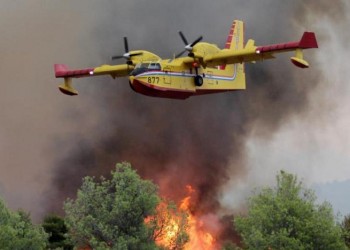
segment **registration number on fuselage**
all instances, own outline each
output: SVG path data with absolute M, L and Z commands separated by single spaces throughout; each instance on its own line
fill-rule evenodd
M 148 77 L 147 80 L 148 83 L 154 84 L 159 83 L 159 77 Z

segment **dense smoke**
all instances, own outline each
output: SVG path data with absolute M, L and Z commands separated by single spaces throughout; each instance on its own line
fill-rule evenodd
M 245 141 L 246 145 L 246 156 L 247 165 L 245 178 L 230 180 L 222 190 L 221 205 L 231 209 L 238 209 L 254 188 L 264 185 L 271 185 L 277 172 L 282 169 L 298 175 L 307 185 L 311 185 L 328 182 L 348 180 L 350 176 L 348 154 L 350 146 L 348 113 L 349 113 L 349 79 L 347 43 L 350 37 L 345 31 L 350 23 L 349 11 L 350 5 L 347 1 L 337 1 L 336 4 L 328 1 L 304 1 L 296 5 L 294 17 L 291 22 L 298 30 L 311 30 L 317 33 L 320 49 L 305 52 L 311 64 L 311 68 L 306 71 L 293 71 L 293 80 L 286 78 L 284 74 L 274 73 L 286 80 L 281 80 L 283 89 L 286 84 L 297 87 L 302 98 L 298 100 L 295 92 L 289 96 L 294 106 L 289 114 L 284 114 L 285 105 L 279 106 L 281 112 L 275 113 L 283 120 L 282 126 L 271 127 L 271 123 L 259 123 L 254 125 Z M 339 200 L 346 194 L 338 194 Z M 268 118 L 264 110 L 263 118 Z M 344 210 L 340 213 L 345 214 L 349 212 Z M 277 111 L 273 106 L 272 111 Z M 282 70 L 279 66 L 278 71 Z M 335 213 L 339 212 L 336 208 Z
M 176 200 L 184 196 L 185 184 L 192 184 L 198 191 L 198 209 L 212 211 L 218 206 L 216 198 L 218 189 L 228 178 L 227 166 L 231 157 L 236 159 L 236 177 L 244 171 L 244 139 L 249 131 L 252 122 L 263 119 L 261 123 L 267 127 L 276 126 L 283 117 L 295 111 L 295 103 L 303 107 L 307 93 L 296 93 L 298 88 L 292 84 L 280 84 L 277 74 L 267 72 L 263 67 L 249 77 L 248 82 L 254 82 L 254 86 L 249 83 L 250 95 L 244 92 L 201 97 L 183 101 L 155 99 L 138 95 L 127 88 L 120 88 L 120 84 L 126 85 L 127 79 L 119 79 L 111 84 L 106 80 L 94 80 L 96 89 L 103 84 L 103 91 L 92 92 L 98 111 L 101 110 L 102 114 L 97 116 L 92 114 L 90 119 L 99 119 L 99 125 L 78 141 L 69 139 L 64 143 L 73 145 L 69 154 L 62 155 L 63 159 L 59 159 L 54 181 L 61 196 L 60 201 L 65 197 L 73 195 L 80 184 L 81 176 L 107 174 L 116 162 L 125 160 L 130 161 L 143 177 L 150 178 L 161 186 L 160 192 Z M 172 33 L 166 30 L 173 30 L 171 38 L 176 41 L 173 49 L 181 49 L 182 44 L 174 28 L 180 28 L 192 38 L 203 32 L 208 40 L 213 32 L 209 27 L 217 26 L 216 30 L 221 30 L 213 37 L 222 38 L 214 41 L 223 45 L 233 18 L 237 16 L 232 12 L 227 18 L 217 18 L 210 20 L 210 12 L 222 13 L 214 5 L 169 3 L 165 4 L 160 2 L 151 5 L 147 2 L 127 5 L 128 15 L 123 17 L 125 22 L 120 22 L 119 26 L 129 29 L 130 46 L 154 47 L 155 52 L 165 56 L 170 54 L 169 45 L 163 42 L 163 38 Z M 116 4 L 110 7 L 114 13 L 104 13 L 107 17 L 96 26 L 99 41 L 112 39 L 117 44 L 121 44 L 116 31 L 113 37 L 108 38 L 104 27 L 111 22 L 118 24 L 119 15 L 125 15 Z M 159 12 L 166 9 L 178 10 L 171 13 L 164 11 L 164 15 L 158 15 L 156 20 L 140 13 Z M 279 115 L 282 111 L 272 111 L 270 107 L 285 101 L 284 115 Z M 289 79 L 294 78 L 289 71 L 290 66 L 284 64 L 283 75 Z M 254 107 L 265 107 L 271 114 L 264 115 Z M 198 17 L 194 16 L 189 17 L 191 12 L 202 13 Z M 285 39 L 289 36 L 279 35 L 271 38 Z M 81 92 L 87 94 L 83 86 L 79 85 Z M 273 88 L 273 93 L 265 90 Z M 131 19 L 135 15 L 137 20 Z M 179 18 L 179 14 L 184 16 Z M 208 15 L 208 19 L 203 17 Z M 203 27 L 201 31 L 198 27 Z
M 295 69 L 287 59 L 261 65 L 247 66 L 248 91 L 191 98 L 185 101 L 155 99 L 138 95 L 127 88 L 127 79 L 119 79 L 111 84 L 107 79 L 93 80 L 95 84 L 90 93 L 79 83 L 80 92 L 91 95 L 98 114 L 85 114 L 92 119 L 98 119 L 99 124 L 86 134 L 74 139 L 68 138 L 63 143 L 71 147 L 69 153 L 58 158 L 54 181 L 58 193 L 54 197 L 60 202 L 67 196 L 73 196 L 80 184 L 82 176 L 107 174 L 117 161 L 130 161 L 143 177 L 153 179 L 161 188 L 160 193 L 178 201 L 184 194 L 186 184 L 191 184 L 199 192 L 196 210 L 205 213 L 219 208 L 217 197 L 220 187 L 229 179 L 243 178 L 245 171 L 245 139 L 253 129 L 258 129 L 262 135 L 268 137 L 290 117 L 304 112 L 308 107 L 308 95 L 317 86 L 317 81 L 308 77 L 301 81 L 295 81 L 295 73 L 300 69 Z M 254 9 L 247 9 L 247 3 L 237 2 L 233 5 L 228 4 L 192 3 L 165 3 L 156 0 L 153 5 L 148 2 L 129 3 L 125 5 L 112 4 L 96 26 L 96 43 L 101 49 L 101 54 L 105 53 L 103 44 L 111 40 L 120 45 L 119 31 L 113 34 L 109 29 L 111 21 L 126 30 L 132 48 L 151 48 L 162 56 L 170 56 L 170 43 L 174 49 L 181 49 L 181 42 L 176 33 L 176 29 L 183 29 L 191 38 L 203 33 L 208 41 L 223 45 L 233 18 L 249 20 L 246 25 L 247 35 L 254 37 L 258 43 L 280 42 L 299 39 L 302 33 L 293 26 L 293 20 L 297 17 L 296 10 L 300 8 L 299 4 L 274 4 L 265 9 L 256 2 Z M 299 73 L 306 76 L 310 71 Z M 155 11 L 157 18 L 152 17 Z M 311 69 L 311 74 L 317 70 Z M 101 85 L 104 90 L 98 90 Z M 269 14 L 274 13 L 273 19 Z

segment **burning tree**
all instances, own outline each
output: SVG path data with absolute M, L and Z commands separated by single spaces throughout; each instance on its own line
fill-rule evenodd
M 164 200 L 157 206 L 157 213 L 153 216 L 146 218 L 146 222 L 153 230 L 153 238 L 158 246 L 168 249 L 174 250 L 177 249 L 192 250 L 190 249 L 210 250 L 219 249 L 220 244 L 217 244 L 216 240 L 213 234 L 217 234 L 219 230 L 211 230 L 208 228 L 206 223 L 217 224 L 217 221 L 208 218 L 204 219 L 193 211 L 195 211 L 194 197 L 196 192 L 191 185 L 186 185 L 188 195 L 182 199 L 178 206 L 175 205 Z
M 164 199 L 157 207 L 155 216 L 150 216 L 145 219 L 145 222 L 153 232 L 152 235 L 153 240 L 155 241 L 157 245 L 167 249 L 183 249 L 184 245 L 189 241 L 189 236 L 187 232 L 188 228 L 188 215 L 185 211 L 179 210 L 173 202 Z
M 69 233 L 75 245 L 82 248 L 143 249 L 168 249 L 172 250 L 179 249 L 199 249 L 208 250 L 219 249 L 214 237 L 208 229 L 205 220 L 193 212 L 195 191 L 191 186 L 187 186 L 188 195 L 182 199 L 177 206 L 172 202 L 166 199 L 161 199 L 158 195 L 157 188 L 151 181 L 143 180 L 128 163 L 116 164 L 116 169 L 111 172 L 112 178 L 108 179 L 102 177 L 98 182 L 92 177 L 85 177 L 75 200 L 69 198 L 63 206 L 66 213 L 66 223 L 69 229 Z M 208 220 L 210 224 L 213 220 Z

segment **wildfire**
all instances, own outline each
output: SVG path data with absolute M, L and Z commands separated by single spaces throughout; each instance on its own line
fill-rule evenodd
M 167 202 L 162 202 L 157 208 L 157 221 L 153 220 L 155 218 L 147 218 L 145 223 L 152 224 L 152 222 L 155 229 L 154 239 L 159 246 L 164 246 L 169 249 L 177 249 L 179 248 L 187 250 L 212 250 L 217 249 L 213 235 L 206 229 L 204 221 L 196 217 L 194 213 L 190 210 L 192 198 L 195 193 L 195 191 L 190 185 L 186 186 L 189 195 L 183 199 L 178 207 L 179 208 L 173 207 L 169 211 Z

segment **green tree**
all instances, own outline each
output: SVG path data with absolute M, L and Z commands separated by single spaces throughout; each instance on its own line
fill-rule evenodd
M 316 197 L 312 191 L 303 187 L 302 182 L 298 181 L 296 176 L 281 171 L 277 178 L 277 186 L 274 188 L 264 188 L 261 192 L 254 195 L 249 199 L 248 216 L 239 216 L 235 218 L 234 223 L 237 230 L 242 236 L 243 242 L 248 249 L 318 249 L 333 250 L 346 249 L 342 236 L 342 231 L 339 225 L 336 224 L 332 209 L 329 203 L 325 203 L 318 205 L 315 203 Z
M 222 250 L 242 250 L 242 248 L 241 248 L 234 243 L 230 242 L 227 242 L 226 244 L 225 242 L 221 249 Z
M 56 215 L 49 215 L 44 218 L 42 225 L 42 226 L 47 234 L 49 235 L 48 242 L 49 240 L 48 248 L 51 249 L 61 249 L 68 250 L 73 249 L 73 245 L 72 244 L 71 245 L 67 236 L 68 230 L 65 224 L 64 219 Z
M 341 226 L 343 230 L 343 237 L 346 244 L 349 249 L 350 247 L 350 215 L 346 215 L 348 216 L 345 216 L 341 225 Z
M 157 194 L 157 187 L 151 182 L 146 180 L 142 180 L 138 174 L 132 169 L 130 164 L 126 163 L 116 164 L 116 171 L 112 171 L 110 180 L 101 177 L 100 182 L 91 177 L 84 177 L 82 186 L 78 191 L 76 200 L 68 199 L 63 206 L 66 214 L 66 221 L 69 231 L 74 243 L 78 246 L 89 246 L 95 249 L 104 249 L 108 248 L 117 249 L 155 249 L 156 247 L 152 238 L 152 231 L 148 228 L 144 222 L 146 217 L 155 213 L 155 209 L 160 200 Z
M 47 235 L 44 231 L 42 227 L 33 225 L 30 218 L 29 214 L 22 211 L 13 212 L 8 209 L 0 198 L 0 249 L 6 250 L 7 249 L 25 250 L 30 249 L 30 250 L 43 249 L 46 247 L 47 239 Z

